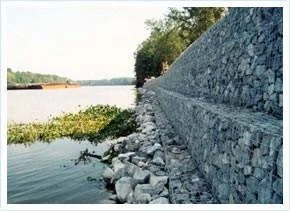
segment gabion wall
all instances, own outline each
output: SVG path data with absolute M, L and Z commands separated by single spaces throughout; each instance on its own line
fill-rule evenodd
M 178 58 L 170 68 L 169 72 L 163 76 L 146 83 L 144 86 L 155 91 L 162 108 L 177 131 L 186 142 L 200 170 L 208 180 L 218 200 L 222 203 L 283 203 L 283 172 L 282 168 L 283 130 L 282 122 L 283 96 L 282 84 L 283 79 L 282 64 L 282 8 L 231 8 L 226 16 L 195 42 Z

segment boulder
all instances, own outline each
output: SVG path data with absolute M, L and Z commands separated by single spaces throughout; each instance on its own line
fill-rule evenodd
M 168 181 L 168 176 L 156 176 L 152 174 L 150 177 L 150 184 L 153 186 L 155 186 L 159 183 L 163 183 L 161 184 L 166 185 Z
M 104 171 L 102 177 L 103 175 L 103 177 L 105 181 L 109 181 L 113 178 L 114 174 L 113 170 L 111 168 L 107 167 Z
M 140 184 L 147 183 L 149 180 L 151 172 L 147 170 L 142 170 L 140 169 L 136 171 L 135 172 L 133 176 L 134 181 L 138 184 Z
M 150 202 L 150 204 L 169 204 L 169 200 L 166 198 L 164 197 L 160 197 Z
M 161 157 L 157 157 L 155 158 L 150 162 L 152 163 L 159 166 L 164 166 L 165 164 L 162 158 Z
M 135 155 L 135 152 L 126 152 L 128 153 L 119 154 L 118 157 L 120 161 L 125 161 L 123 160 L 128 161 L 129 161 L 131 157 Z
M 97 144 L 96 148 L 94 150 L 95 153 L 93 153 L 97 156 L 102 157 L 108 153 L 111 148 L 111 145 L 105 142 Z
M 153 146 L 149 146 L 147 147 L 145 152 L 147 152 L 145 153 L 151 156 L 153 155 L 155 151 L 161 149 L 162 148 L 160 144 L 159 143 L 155 143 Z
M 151 197 L 150 194 L 146 193 L 141 193 L 136 195 L 135 196 L 135 202 L 138 204 L 147 204 L 151 201 Z
M 119 200 L 119 201 L 123 203 L 127 201 L 127 198 L 131 192 L 133 192 L 132 186 L 133 182 L 133 179 L 130 177 L 122 177 L 116 182 L 115 187 L 116 193 Z

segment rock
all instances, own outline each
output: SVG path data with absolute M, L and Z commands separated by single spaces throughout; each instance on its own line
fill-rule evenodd
M 146 193 L 152 195 L 155 193 L 154 187 L 152 185 L 148 184 L 137 184 L 134 191 L 134 196 L 135 196 Z
M 149 201 L 151 201 L 151 195 L 147 193 L 142 193 L 134 195 L 135 196 L 135 200 L 137 204 L 148 204 Z
M 165 185 L 166 185 L 168 181 L 168 176 L 156 176 L 152 174 L 150 177 L 150 184 L 153 186 L 158 185 L 156 184 L 161 183 Z
M 94 149 L 95 153 L 94 154 L 100 157 L 104 157 L 109 151 L 111 149 L 111 145 L 105 142 L 97 144 L 96 148 Z
M 135 155 L 135 152 L 126 152 L 128 153 L 120 154 L 118 156 L 119 160 L 123 161 L 126 160 L 124 161 L 128 161 L 131 159 L 129 158 Z
M 132 189 L 133 179 L 130 177 L 123 177 L 117 181 L 115 185 L 115 188 L 117 196 L 121 203 L 122 202 L 126 202 L 128 195 L 134 190 Z
M 113 170 L 111 168 L 107 167 L 104 171 L 102 176 L 104 176 L 102 177 L 106 180 L 104 181 L 109 181 L 113 178 L 114 174 Z
M 127 198 L 127 203 L 131 204 L 134 203 L 134 196 L 132 191 L 131 194 L 130 192 Z
M 114 148 L 114 151 L 118 153 L 119 152 L 121 151 L 122 145 L 120 144 L 115 144 L 113 150 Z
M 155 143 L 153 146 L 149 146 L 146 150 L 146 154 L 150 155 L 151 157 L 153 155 L 155 151 L 162 148 L 160 144 L 159 143 Z
M 169 192 L 167 188 L 165 186 L 163 190 L 160 194 L 159 193 L 160 197 L 168 197 L 169 196 Z
M 158 157 L 154 158 L 151 162 L 151 163 L 155 164 L 159 166 L 164 166 L 165 164 L 162 158 L 161 157 Z
M 116 194 L 114 194 L 110 196 L 109 199 L 112 200 L 116 201 L 118 199 Z
M 254 48 L 253 44 L 249 44 L 251 45 L 248 45 L 247 49 L 248 53 L 250 56 L 254 56 Z
M 114 158 L 112 161 L 112 164 L 114 172 L 116 172 L 120 170 L 121 169 L 125 168 L 126 167 L 124 163 L 119 160 L 118 158 Z
M 247 175 L 251 175 L 252 169 L 252 167 L 250 166 L 245 166 L 244 169 L 244 175 L 246 176 Z
M 147 166 L 147 164 L 141 161 L 139 161 L 137 165 L 138 167 L 142 168 L 146 166 Z
M 160 197 L 150 202 L 150 204 L 169 204 L 169 202 L 167 198 L 163 197 Z
M 140 170 L 140 169 L 136 171 L 135 172 L 133 176 L 134 181 L 139 184 L 147 183 L 149 181 L 150 175 L 151 172 L 147 171 L 149 170 Z
M 132 162 L 133 163 L 137 165 L 138 165 L 138 164 L 140 161 L 145 162 L 146 160 L 146 158 L 145 157 L 141 157 L 136 155 L 137 156 L 134 156 L 131 158 Z

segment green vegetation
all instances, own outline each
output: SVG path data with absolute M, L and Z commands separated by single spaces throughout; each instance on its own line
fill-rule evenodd
M 68 137 L 78 140 L 88 139 L 89 141 L 96 142 L 109 138 L 115 138 L 121 136 L 125 136 L 135 131 L 136 127 L 136 124 L 134 120 L 134 112 L 131 110 L 123 110 L 114 106 L 104 105 L 98 105 L 96 106 L 91 106 L 76 113 L 64 113 L 62 116 L 51 118 L 48 122 L 42 123 L 14 124 L 8 125 L 8 144 L 17 143 L 31 143 L 38 140 L 40 141 L 49 142 L 57 138 Z
M 117 85 L 133 85 L 135 84 L 135 80 L 136 79 L 127 77 L 123 77 L 121 78 L 104 79 L 100 80 L 82 80 L 76 81 L 82 86 L 99 86 L 110 85 L 108 86 Z
M 181 9 L 177 9 L 171 8 L 169 13 L 161 20 L 147 20 L 146 24 L 151 31 L 149 38 L 142 42 L 140 46 L 138 46 L 135 56 L 136 87 L 141 87 L 144 83 L 146 78 L 157 77 L 167 71 L 169 65 L 193 42 L 204 32 L 224 15 L 225 8 L 210 8 L 212 7 L 202 8 L 186 7 Z
M 28 72 L 21 72 L 19 71 L 13 72 L 11 68 L 8 68 L 7 71 L 7 85 L 23 84 L 38 83 L 42 83 L 59 82 L 63 82 L 72 81 L 71 79 L 63 77 L 60 77 L 56 75 L 47 74 L 43 74 Z

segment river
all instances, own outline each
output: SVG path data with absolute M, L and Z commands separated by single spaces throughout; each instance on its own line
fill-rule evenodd
M 7 194 L 8 204 L 20 203 L 23 204 L 63 204 L 67 203 L 72 204 L 85 204 L 102 203 L 111 193 L 105 188 L 105 184 L 102 178 L 102 172 L 105 166 L 95 158 L 91 158 L 91 160 L 86 162 L 77 162 L 80 152 L 86 149 L 92 151 L 98 148 L 94 145 L 87 141 L 79 142 L 64 138 L 58 139 L 51 143 L 36 142 L 30 145 L 18 144 L 8 145 L 7 149 L 8 159 L 8 174 L 7 183 L 8 187 Z M 115 105 L 119 107 L 126 108 L 133 107 L 135 99 L 135 90 L 133 86 L 96 86 L 94 87 L 84 87 L 68 89 L 42 90 L 28 90 L 8 91 L 7 96 L 7 101 L 8 108 L 7 116 L 8 122 L 28 122 L 33 120 L 44 121 L 51 116 L 57 115 L 63 112 L 73 112 L 90 105 L 103 104 Z

